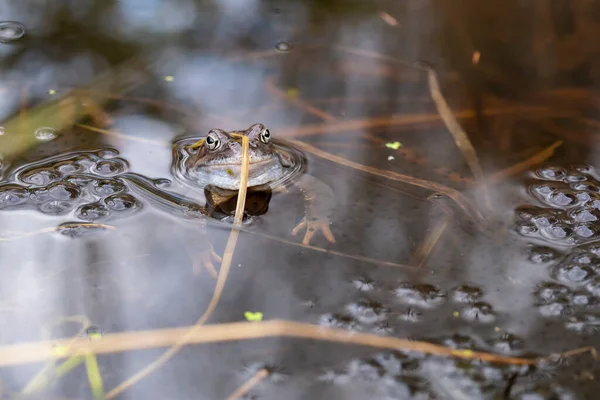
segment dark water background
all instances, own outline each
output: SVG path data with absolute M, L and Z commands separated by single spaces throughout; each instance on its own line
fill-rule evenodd
M 267 211 L 240 234 L 226 286 L 209 324 L 245 321 L 245 311 L 262 312 L 264 320 L 281 319 L 433 342 L 452 347 L 520 357 L 545 356 L 585 346 L 597 346 L 600 321 L 600 188 L 596 147 L 599 65 L 597 43 L 600 9 L 594 2 L 557 0 L 521 1 L 295 1 L 93 0 L 29 1 L 0 2 L 0 20 L 21 23 L 26 33 L 20 38 L 19 25 L 0 25 L 0 118 L 5 121 L 1 135 L 0 242 L 0 345 L 76 336 L 82 324 L 64 321 L 77 315 L 107 334 L 193 325 L 209 304 L 216 284 L 208 269 L 194 269 L 199 228 L 172 209 L 158 208 L 150 196 L 120 193 L 110 207 L 80 209 L 81 204 L 97 204 L 111 194 L 112 177 L 127 171 L 152 179 L 171 179 L 172 142 L 181 137 L 203 135 L 211 128 L 242 129 L 258 121 L 268 126 L 275 137 L 299 140 L 334 155 L 367 166 L 424 179 L 464 192 L 489 221 L 486 227 L 477 231 L 471 217 L 450 200 L 429 198 L 436 192 L 358 170 L 333 158 L 307 153 L 309 173 L 331 186 L 337 201 L 331 228 L 337 242 L 331 245 L 319 232 L 311 244 L 329 253 L 299 246 L 301 238 L 289 234 L 304 214 L 301 195 L 274 195 Z M 167 363 L 114 398 L 132 399 L 225 399 L 263 367 L 270 374 L 246 394 L 246 399 L 592 399 L 597 391 L 598 365 L 586 354 L 530 368 L 302 340 L 273 338 L 187 346 Z M 412 66 L 418 60 L 431 64 L 439 76 L 442 93 L 472 141 L 488 183 L 490 206 L 431 99 L 426 74 Z M 164 348 L 97 356 L 106 394 L 156 359 Z M 57 106 L 42 114 L 35 108 L 68 96 L 72 88 L 88 90 L 81 101 L 100 105 L 107 117 L 78 120 L 86 125 L 109 129 L 112 135 L 74 126 L 73 107 Z M 30 398 L 93 399 L 83 364 Z M 55 188 L 48 176 L 75 168 L 66 156 L 36 165 L 40 159 L 71 153 L 97 179 L 71 201 L 68 184 Z M 41 363 L 0 368 L 1 398 L 13 398 L 43 368 Z M 231 226 L 211 223 L 208 232 L 217 253 L 223 253 Z M 82 220 L 109 224 L 113 229 L 54 230 L 60 225 Z M 538 155 L 554 144 L 554 149 L 541 160 L 500 178 L 496 174 Z M 44 188 L 67 198 L 43 200 Z M 63 206 L 74 210 L 57 216 L 46 211 Z M 193 189 L 178 186 L 179 194 L 193 197 Z

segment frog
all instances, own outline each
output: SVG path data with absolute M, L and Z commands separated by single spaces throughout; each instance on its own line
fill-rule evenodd
M 284 141 L 273 137 L 271 130 L 261 123 L 254 123 L 246 129 L 229 131 L 218 128 L 210 129 L 204 138 L 186 138 L 177 142 L 174 147 L 175 151 L 173 159 L 173 174 L 181 182 L 203 190 L 210 194 L 212 203 L 219 203 L 236 196 L 240 188 L 242 153 L 241 136 L 247 136 L 249 143 L 248 166 L 248 192 L 272 191 L 274 193 L 287 193 L 294 187 L 298 188 L 303 197 L 305 206 L 303 218 L 291 232 L 294 237 L 304 229 L 303 245 L 309 245 L 315 235 L 320 231 L 331 244 L 336 242 L 330 227 L 330 216 L 335 206 L 335 196 L 330 186 L 306 172 L 306 162 L 299 151 Z

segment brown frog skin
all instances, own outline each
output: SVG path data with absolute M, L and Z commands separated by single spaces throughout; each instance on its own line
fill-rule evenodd
M 240 176 L 242 156 L 242 148 L 240 135 L 249 136 L 249 157 L 248 188 L 256 190 L 263 188 L 276 192 L 287 191 L 287 187 L 283 182 L 287 180 L 300 189 L 305 201 L 305 215 L 301 222 L 293 229 L 292 234 L 296 235 L 301 229 L 306 228 L 303 244 L 308 245 L 315 233 L 321 231 L 329 242 L 335 243 L 335 239 L 330 229 L 329 215 L 336 204 L 332 190 L 324 183 L 309 175 L 301 173 L 292 176 L 290 171 L 293 161 L 284 150 L 283 143 L 273 144 L 271 132 L 261 123 L 251 125 L 247 130 L 229 132 L 219 129 L 210 130 L 206 138 L 200 142 L 196 152 L 184 161 L 185 168 L 193 174 L 199 187 L 217 188 L 223 197 L 227 197 L 227 192 L 234 196 L 240 188 Z

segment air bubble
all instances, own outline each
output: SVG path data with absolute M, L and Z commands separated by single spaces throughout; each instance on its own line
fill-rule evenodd
M 50 141 L 56 138 L 58 136 L 57 135 L 56 131 L 52 128 L 47 127 L 43 127 L 38 129 L 34 132 L 34 135 L 38 140 L 43 141 Z
M 280 41 L 275 46 L 278 51 L 285 52 L 289 51 L 292 49 L 292 45 L 288 42 L 284 41 Z
M 26 30 L 24 26 L 18 22 L 7 21 L 3 22 L 0 22 L 0 43 L 9 43 L 17 40 L 21 38 L 25 35 Z

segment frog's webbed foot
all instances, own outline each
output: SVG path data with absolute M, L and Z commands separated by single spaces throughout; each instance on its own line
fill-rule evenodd
M 306 228 L 306 232 L 303 239 L 302 244 L 309 245 L 311 240 L 317 231 L 321 231 L 325 237 L 330 243 L 336 243 L 334 236 L 331 231 L 330 226 L 330 221 L 326 219 L 318 218 L 310 218 L 304 217 L 300 223 L 292 230 L 292 235 L 296 236 L 299 231 Z
M 215 261 L 221 264 L 222 258 L 213 250 L 212 245 L 208 247 L 200 250 L 196 250 L 192 256 L 193 266 L 193 274 L 197 276 L 201 273 L 204 268 L 211 276 L 216 279 L 218 275 L 217 271 L 213 262 Z

